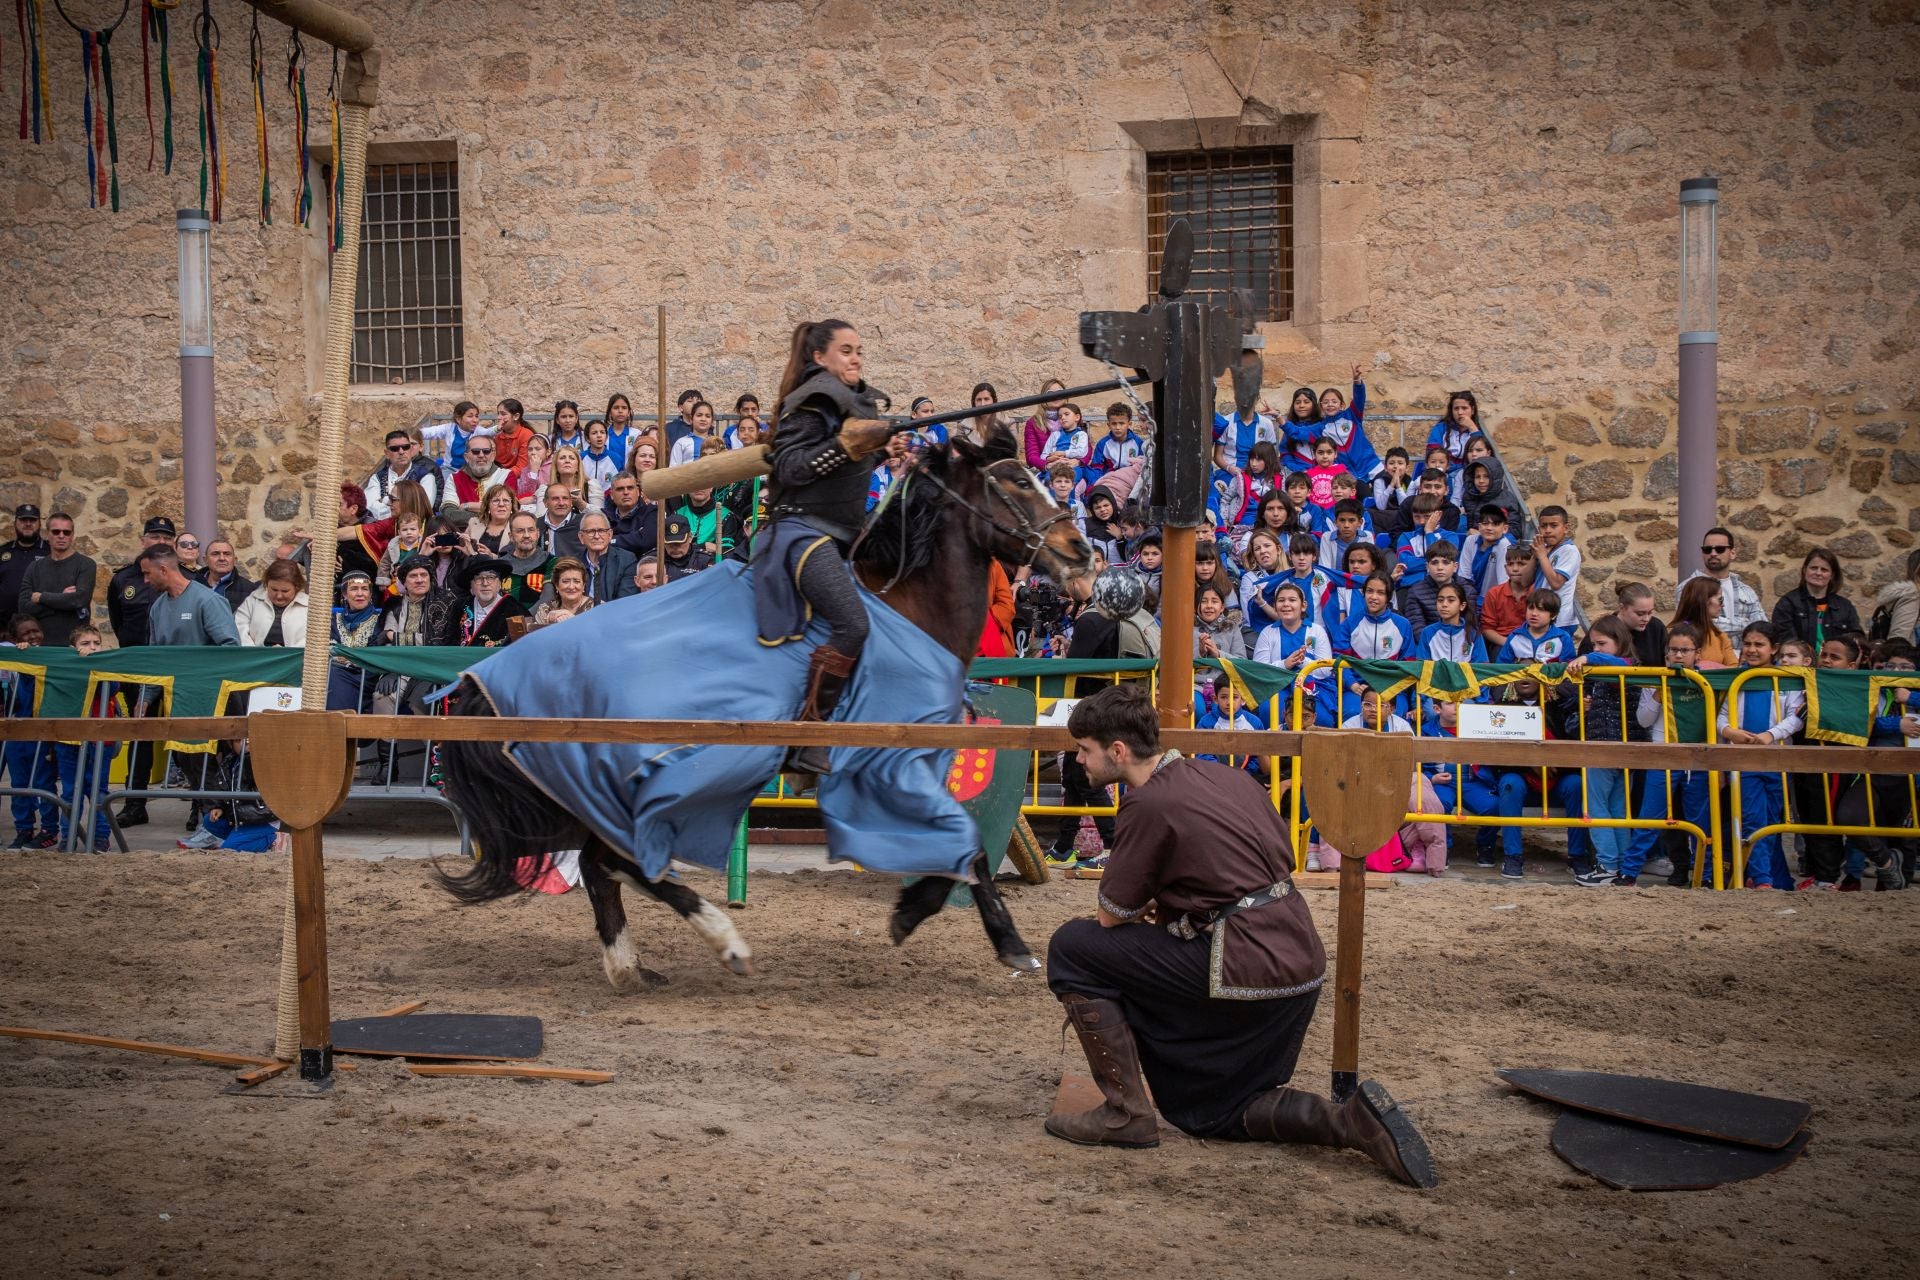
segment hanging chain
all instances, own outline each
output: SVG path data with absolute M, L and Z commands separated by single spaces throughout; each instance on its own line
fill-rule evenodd
M 1135 393 L 1129 374 L 1123 372 L 1109 359 L 1102 359 L 1108 370 L 1120 381 L 1120 390 L 1139 415 L 1143 424 L 1152 432 L 1157 434 L 1157 425 L 1150 410 Z M 1132 493 L 1126 496 L 1130 499 L 1142 495 L 1151 495 L 1154 491 L 1155 449 L 1150 445 L 1142 449 L 1143 466 L 1139 480 Z
M 1120 383 L 1120 391 L 1133 406 L 1145 425 L 1151 428 L 1157 427 L 1150 410 L 1135 393 L 1131 380 L 1136 375 L 1124 372 L 1110 360 L 1102 360 L 1108 370 Z

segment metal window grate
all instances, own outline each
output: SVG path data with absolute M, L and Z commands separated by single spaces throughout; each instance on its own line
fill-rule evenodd
M 1194 233 L 1195 249 L 1189 294 L 1206 294 L 1210 301 L 1225 304 L 1229 289 L 1246 289 L 1252 296 L 1255 317 L 1272 322 L 1289 320 L 1292 307 L 1293 244 L 1292 149 L 1288 147 L 1148 155 L 1148 218 L 1149 290 L 1158 289 L 1162 255 L 1168 228 L 1177 218 L 1187 217 Z
M 356 292 L 352 382 L 363 385 L 464 381 L 464 347 L 457 161 L 369 165 L 362 222 L 362 249 Z

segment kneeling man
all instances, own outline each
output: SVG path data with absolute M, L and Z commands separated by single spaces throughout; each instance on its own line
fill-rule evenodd
M 1094 1111 L 1048 1118 L 1047 1132 L 1077 1143 L 1153 1147 L 1159 1128 L 1141 1076 L 1168 1122 L 1199 1138 L 1310 1143 L 1362 1151 L 1401 1182 L 1425 1188 L 1436 1184 L 1431 1158 L 1415 1126 L 1377 1083 L 1369 1081 L 1343 1105 L 1288 1086 L 1325 976 L 1326 956 L 1303 898 L 1292 886 L 1289 833 L 1262 787 L 1243 771 L 1160 750 L 1155 709 L 1141 686 L 1120 683 L 1077 703 L 1067 721 L 1081 763 L 1095 785 L 1127 784 L 1116 818 L 1116 839 L 1100 888 L 1097 919 L 1072 919 L 1052 936 L 1048 958 L 1049 986 L 1063 1004 L 1106 1101 Z

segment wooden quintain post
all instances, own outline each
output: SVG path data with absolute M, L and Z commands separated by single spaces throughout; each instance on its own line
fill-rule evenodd
M 1331 1090 L 1336 1101 L 1343 1101 L 1358 1088 L 1359 1009 L 1364 951 L 1365 858 L 1394 835 L 1404 821 L 1405 800 L 1414 760 L 1414 740 L 1409 736 L 1349 730 L 1324 730 L 1310 733 L 1303 748 L 1300 784 L 1312 805 L 1313 822 L 1322 840 L 1340 853 L 1336 955 L 1336 997 Z
M 310 611 L 303 659 L 301 716 L 323 717 L 330 664 L 331 608 L 337 572 L 337 500 L 344 473 L 348 384 L 352 351 L 355 294 L 359 271 L 369 118 L 377 99 L 380 55 L 374 48 L 374 29 L 363 19 L 316 0 L 248 0 L 259 11 L 347 54 L 339 91 L 341 200 L 337 215 L 342 241 L 331 259 L 319 433 L 310 516 L 318 535 L 312 540 L 309 576 Z M 283 725 L 252 745 L 256 777 L 268 806 L 292 832 L 293 851 L 283 921 L 280 998 L 276 1013 L 275 1057 L 290 1062 L 298 1054 L 303 1078 L 326 1079 L 331 1069 L 327 1030 L 324 878 L 319 823 L 343 798 L 352 773 L 345 746 L 344 722 L 334 717 L 302 732 L 314 742 L 338 742 L 332 757 L 302 763 L 329 802 L 307 823 L 294 822 L 289 814 L 314 814 L 313 803 L 284 785 L 269 793 L 268 774 L 292 772 L 288 766 L 268 764 L 276 740 L 291 740 L 294 734 Z M 344 772 L 337 797 L 330 788 L 335 764 Z
M 1214 382 L 1242 352 L 1251 353 L 1259 338 L 1242 336 L 1248 305 L 1236 296 L 1226 308 L 1185 296 L 1194 247 L 1190 225 L 1182 218 L 1169 229 L 1163 253 L 1158 298 L 1143 312 L 1082 312 L 1080 321 L 1082 347 L 1086 355 L 1113 365 L 1128 365 L 1154 381 L 1154 416 L 1149 501 L 1151 519 L 1162 526 L 1163 552 L 1158 710 L 1163 728 L 1185 727 L 1192 722 L 1194 634 L 1193 612 L 1195 547 L 1199 525 L 1206 520 L 1213 454 Z

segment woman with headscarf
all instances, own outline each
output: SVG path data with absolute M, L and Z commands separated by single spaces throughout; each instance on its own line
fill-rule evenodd
M 381 609 L 375 598 L 372 576 L 363 570 L 349 570 L 342 575 L 339 588 L 343 603 L 332 610 L 331 645 L 350 650 L 368 647 L 378 642 Z M 373 680 L 344 658 L 336 654 L 330 660 L 326 710 L 365 711 L 370 702 Z

